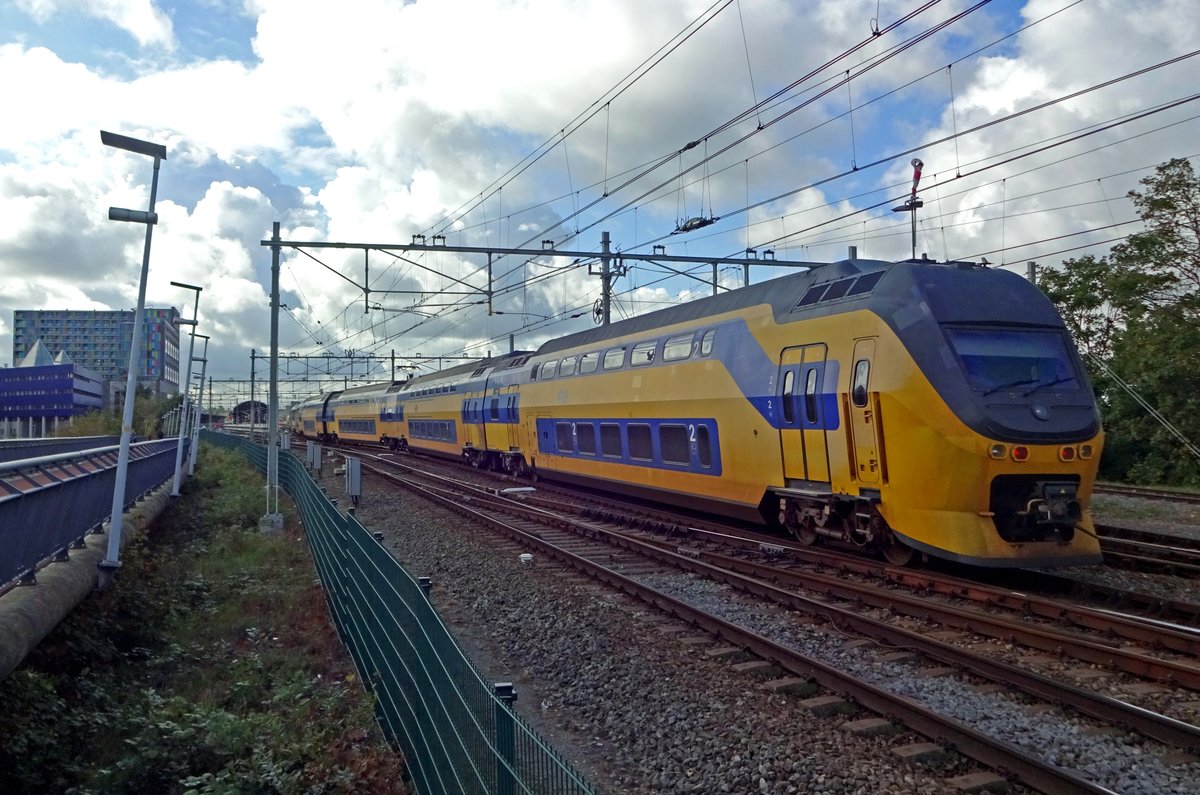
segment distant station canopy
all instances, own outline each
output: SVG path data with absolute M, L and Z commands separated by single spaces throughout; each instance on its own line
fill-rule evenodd
M 265 423 L 268 415 L 268 406 L 259 400 L 241 402 L 233 409 L 230 415 L 230 422 L 235 423 Z

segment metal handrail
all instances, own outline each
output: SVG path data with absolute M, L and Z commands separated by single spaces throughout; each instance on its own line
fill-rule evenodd
M 0 473 L 31 468 L 69 461 L 80 458 L 93 457 L 120 450 L 118 445 L 101 447 L 66 453 L 17 460 L 5 462 L 0 462 Z M 135 443 L 131 447 L 131 451 L 135 448 L 144 449 L 146 445 L 152 445 L 165 440 L 152 440 Z

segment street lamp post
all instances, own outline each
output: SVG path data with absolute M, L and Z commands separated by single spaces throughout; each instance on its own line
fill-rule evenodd
M 198 455 L 199 431 L 202 415 L 204 379 L 206 371 L 208 342 L 210 338 L 205 335 L 196 335 L 205 340 L 204 353 L 197 360 L 201 362 L 200 385 L 198 399 L 196 405 L 195 418 L 192 430 L 192 444 L 189 459 L 189 476 L 194 475 Z
M 153 226 L 158 222 L 155 207 L 158 179 L 161 161 L 167 159 L 165 146 L 101 130 L 102 144 L 153 158 L 153 174 L 148 211 L 139 211 L 110 207 L 109 219 L 146 224 L 146 231 L 142 266 L 140 274 L 138 300 L 134 319 L 119 451 L 106 558 L 98 564 L 100 571 L 99 587 L 104 588 L 108 586 L 120 565 L 119 559 L 124 501 L 133 424 L 138 358 Z
M 189 325 L 193 327 L 189 342 L 189 349 L 181 391 L 183 398 L 181 406 L 186 408 L 190 389 L 191 366 L 195 340 L 195 327 L 198 320 L 198 301 L 203 288 L 185 283 L 171 281 L 172 285 L 195 291 L 195 298 L 193 315 L 191 321 L 179 320 L 180 325 Z M 181 422 L 178 431 L 178 435 L 174 475 L 171 496 L 176 497 L 180 495 L 182 472 L 182 455 L 186 423 Z M 186 412 L 182 412 L 180 416 L 186 416 Z

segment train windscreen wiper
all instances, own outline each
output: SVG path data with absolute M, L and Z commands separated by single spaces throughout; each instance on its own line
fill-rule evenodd
M 1038 390 L 1048 387 L 1075 380 L 1075 376 L 1066 376 L 1043 383 L 1039 383 L 1028 390 L 1022 393 L 1022 397 L 1026 397 Z
M 1038 379 L 1034 379 L 1024 379 L 1002 384 L 991 388 L 983 392 L 982 396 L 986 397 L 998 391 L 1018 386 L 1021 386 L 1036 383 Z

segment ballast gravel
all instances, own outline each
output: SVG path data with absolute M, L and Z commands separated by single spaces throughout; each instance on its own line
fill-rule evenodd
M 861 736 L 847 731 L 845 723 L 872 713 L 817 718 L 800 705 L 801 696 L 769 692 L 756 680 L 704 655 L 704 649 L 722 644 L 690 645 L 680 639 L 704 633 L 664 622 L 657 612 L 540 560 L 522 564 L 515 546 L 500 543 L 462 518 L 413 495 L 395 493 L 370 477 L 358 517 L 371 530 L 383 532 L 385 544 L 412 575 L 433 578 L 432 601 L 475 665 L 489 677 L 517 684 L 517 710 L 602 793 L 943 793 L 960 791 L 950 780 L 982 770 L 971 761 L 951 753 L 946 762 L 927 766 L 900 761 L 896 748 L 926 739 L 907 731 L 888 736 Z M 1125 733 L 1096 733 L 1084 722 L 1033 707 L 1014 694 L 975 689 L 955 676 L 929 676 L 918 662 L 881 662 L 870 647 L 855 646 L 825 625 L 797 622 L 792 614 L 693 575 L 653 575 L 651 584 L 689 602 L 949 714 L 982 731 L 1000 735 L 1019 746 L 1042 749 L 1047 760 L 1121 793 L 1200 793 L 1200 763 L 1167 764 L 1161 750 Z
M 1200 539 L 1200 506 L 1102 494 L 1094 499 L 1092 506 L 1096 522 L 1170 535 L 1193 541 Z M 1194 579 L 1134 571 L 1097 565 L 1054 570 L 1055 573 L 1088 583 L 1152 595 L 1167 601 L 1194 603 L 1200 601 L 1200 596 Z

